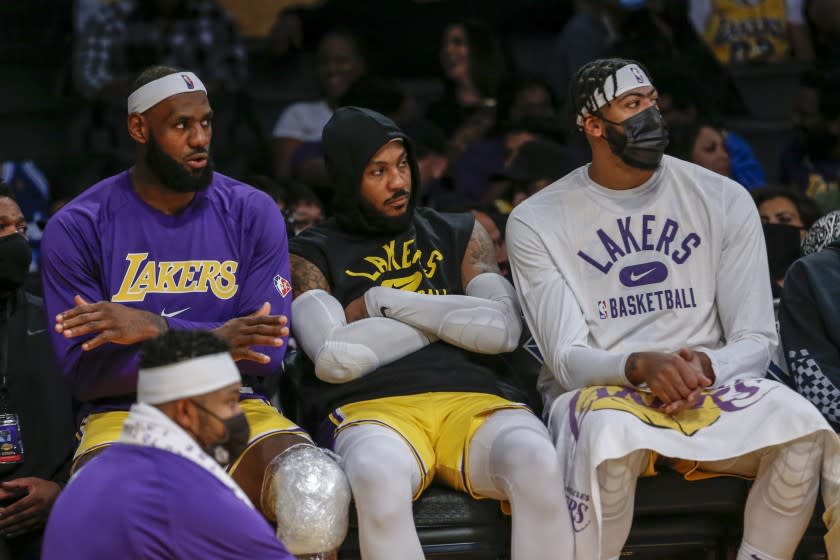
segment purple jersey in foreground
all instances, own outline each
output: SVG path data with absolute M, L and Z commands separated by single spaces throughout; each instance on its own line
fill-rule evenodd
M 230 559 L 248 558 L 293 560 L 259 512 L 248 507 L 208 471 L 189 460 L 160 449 L 115 443 L 79 471 L 60 495 L 51 512 L 44 539 L 42 560 L 116 558 L 193 559 L 203 558 Z
M 44 292 L 50 323 L 58 313 L 73 308 L 76 293 L 90 303 L 107 300 L 165 316 L 171 328 L 192 329 L 212 329 L 232 318 L 248 315 L 269 301 L 272 314 L 290 315 L 291 293 L 286 232 L 282 214 L 268 195 L 216 172 L 207 191 L 198 193 L 190 205 L 175 216 L 166 215 L 143 202 L 133 188 L 128 170 L 96 184 L 75 199 L 50 220 L 42 239 Z M 135 392 L 139 356 L 137 346 L 106 345 L 85 353 L 80 345 L 92 336 L 69 339 L 51 329 L 57 357 L 77 399 L 82 401 L 131 395 Z M 277 348 L 261 347 L 257 350 L 271 357 L 270 365 L 242 361 L 238 363 L 243 375 L 265 375 L 279 372 L 286 345 Z

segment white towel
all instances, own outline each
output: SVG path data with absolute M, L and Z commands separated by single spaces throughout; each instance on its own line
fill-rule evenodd
M 808 401 L 784 385 L 768 379 L 739 380 L 706 393 L 700 406 L 673 416 L 662 413 L 647 405 L 654 400 L 651 394 L 624 387 L 592 387 L 565 393 L 555 400 L 549 414 L 549 424 L 554 442 L 565 469 L 566 492 L 575 531 L 576 560 L 593 560 L 601 557 L 600 536 L 601 511 L 596 469 L 603 461 L 623 457 L 636 450 L 651 450 L 667 457 L 698 461 L 714 461 L 734 458 L 765 447 L 779 445 L 819 431 L 826 431 L 822 490 L 826 511 L 824 519 L 830 531 L 826 539 L 830 560 L 840 559 L 840 440 L 816 408 Z

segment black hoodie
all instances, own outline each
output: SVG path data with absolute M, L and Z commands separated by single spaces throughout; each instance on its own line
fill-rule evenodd
M 442 214 L 428 208 L 415 208 L 416 188 L 412 190 L 407 218 L 401 227 L 392 227 L 396 222 L 376 219 L 361 206 L 361 184 L 363 171 L 374 154 L 389 141 L 399 137 L 405 144 L 412 173 L 412 185 L 419 185 L 419 176 L 411 142 L 390 120 L 370 110 L 350 107 L 339 109 L 324 129 L 323 140 L 328 168 L 336 190 L 336 205 L 339 215 L 305 231 L 289 241 L 289 252 L 317 266 L 328 282 L 331 294 L 345 307 L 375 285 L 431 294 L 463 294 L 461 266 L 475 221 L 471 214 Z M 444 342 L 438 341 L 355 380 L 341 384 L 324 383 L 311 374 L 299 390 L 304 415 L 316 423 L 336 407 L 347 403 L 384 397 L 442 391 L 502 394 L 495 375 L 502 365 L 498 356 L 476 354 Z M 292 322 L 306 321 L 306 317 L 294 316 Z
M 823 414 L 836 430 L 840 431 L 840 240 L 836 240 L 819 252 L 802 258 L 793 263 L 786 274 L 780 306 L 779 317 L 782 341 L 789 372 L 788 383 L 798 392 L 810 400 Z
M 352 106 L 339 108 L 325 126 L 322 135 L 322 143 L 327 168 L 335 196 L 334 206 L 337 223 L 341 229 L 355 233 L 378 235 L 384 233 L 396 233 L 405 229 L 410 221 L 415 207 L 420 177 L 414 146 L 410 138 L 403 133 L 392 120 L 372 110 Z M 361 182 L 364 170 L 372 158 L 386 143 L 397 139 L 401 140 L 405 147 L 411 172 L 412 188 L 407 212 L 404 220 L 394 221 L 365 212 L 361 199 Z

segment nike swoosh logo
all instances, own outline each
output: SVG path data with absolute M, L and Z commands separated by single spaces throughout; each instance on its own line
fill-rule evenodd
M 382 317 L 387 317 L 386 312 L 387 311 L 389 310 L 389 307 L 385 306 L 381 306 L 380 309 L 380 313 Z
M 630 277 L 631 281 L 635 282 L 647 276 L 656 270 L 652 268 L 644 272 L 639 274 L 634 273 L 636 272 L 631 272 Z
M 27 329 L 27 335 L 29 336 L 33 336 L 35 335 L 46 331 L 46 329 L 32 330 Z
M 174 312 L 168 313 L 166 313 L 165 308 L 161 311 L 160 315 L 165 318 L 169 318 L 174 317 L 190 309 L 190 307 L 188 307 Z

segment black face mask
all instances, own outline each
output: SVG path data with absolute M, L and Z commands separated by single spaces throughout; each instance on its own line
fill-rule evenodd
M 181 193 L 189 193 L 202 191 L 206 189 L 212 180 L 214 165 L 208 150 L 196 150 L 196 153 L 201 153 L 207 155 L 207 162 L 204 168 L 193 171 L 185 169 L 182 164 L 170 156 L 160 147 L 153 134 L 150 134 L 145 160 L 147 165 L 166 187 L 173 191 Z
M 13 292 L 20 288 L 23 284 L 31 262 L 31 251 L 28 239 L 24 236 L 17 233 L 0 237 L 0 292 Z
M 204 446 L 203 450 L 217 461 L 222 466 L 228 465 L 242 454 L 247 447 L 250 436 L 250 428 L 244 413 L 239 414 L 223 419 L 195 401 L 191 401 L 200 409 L 223 424 L 225 431 L 224 437 L 219 441 Z
M 658 167 L 669 141 L 667 129 L 658 108 L 653 106 L 624 120 L 620 123 L 616 123 L 601 117 L 605 122 L 623 128 L 623 133 L 610 126 L 606 126 L 606 140 L 613 153 L 629 166 L 645 170 L 652 170 Z
M 801 227 L 784 224 L 763 224 L 763 228 L 768 257 L 768 261 L 771 279 L 775 281 L 783 279 L 790 265 L 800 257 Z

